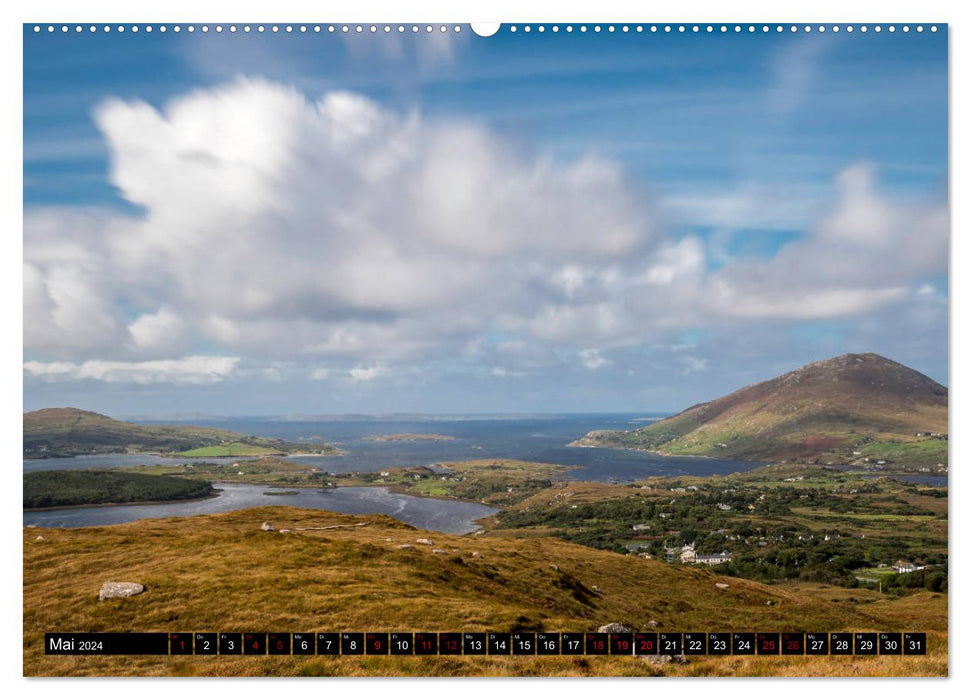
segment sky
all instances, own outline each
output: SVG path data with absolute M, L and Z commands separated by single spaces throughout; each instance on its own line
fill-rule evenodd
M 504 28 L 488 39 L 463 31 L 293 33 L 152 31 L 35 31 L 24 27 L 24 410 L 69 405 L 119 416 L 675 411 L 811 362 L 847 352 L 877 352 L 948 384 L 947 29 L 935 32 L 699 32 L 545 31 Z

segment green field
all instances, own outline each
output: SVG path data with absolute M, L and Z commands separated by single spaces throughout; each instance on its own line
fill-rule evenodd
M 238 442 L 233 442 L 227 444 L 208 446 L 176 453 L 177 456 L 188 457 L 237 457 L 279 454 L 282 452 L 276 449 Z

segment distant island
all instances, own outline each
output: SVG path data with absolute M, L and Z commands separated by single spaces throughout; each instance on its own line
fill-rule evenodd
M 400 434 L 378 435 L 364 437 L 363 439 L 367 441 L 378 442 L 401 442 L 424 441 L 446 441 L 455 440 L 456 438 L 452 436 L 436 434 L 402 433 Z
M 596 430 L 569 444 L 575 447 L 616 447 L 670 454 L 818 464 L 840 464 L 885 469 L 942 473 L 948 470 L 948 389 L 917 371 L 876 354 L 849 354 L 813 363 L 767 381 L 750 385 L 715 400 L 690 407 L 676 415 L 630 431 Z
M 64 457 L 90 454 L 131 453 L 153 453 L 189 457 L 230 457 L 303 454 L 338 455 L 344 452 L 332 446 L 320 443 L 294 443 L 279 439 L 241 434 L 233 431 L 209 427 L 165 425 L 144 425 L 119 421 L 98 413 L 72 408 L 47 408 L 23 414 L 23 455 L 25 459 Z

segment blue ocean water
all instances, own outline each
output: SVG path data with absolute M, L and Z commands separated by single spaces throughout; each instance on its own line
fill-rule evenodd
M 565 477 L 578 480 L 627 482 L 653 476 L 728 474 L 753 469 L 762 463 L 709 458 L 671 457 L 620 449 L 567 447 L 568 443 L 594 429 L 632 430 L 659 417 L 642 414 L 576 414 L 556 416 L 329 420 L 299 421 L 226 418 L 192 422 L 247 434 L 281 438 L 296 442 L 327 442 L 343 449 L 349 454 L 334 457 L 294 456 L 290 460 L 312 464 L 328 472 L 364 471 L 474 459 L 504 458 L 571 465 Z M 495 511 L 482 505 L 396 494 L 380 488 L 343 488 L 327 491 L 305 489 L 294 495 L 266 496 L 267 487 L 220 484 L 222 491 L 216 498 L 189 502 L 24 512 L 24 523 L 45 527 L 77 527 L 124 522 L 151 517 L 187 516 L 270 504 L 317 508 L 355 514 L 381 512 L 422 528 L 458 533 L 476 530 L 475 520 Z M 140 455 L 88 455 L 80 457 L 24 461 L 24 471 L 108 467 L 143 464 L 184 463 L 187 459 Z M 449 435 L 455 439 L 443 441 L 372 441 L 369 437 L 404 433 Z M 921 475 L 903 479 L 946 486 L 947 478 Z
M 633 430 L 661 416 L 642 414 L 578 414 L 513 417 L 380 419 L 292 421 L 237 418 L 197 421 L 193 424 L 224 428 L 245 434 L 279 438 L 297 442 L 327 442 L 348 452 L 343 456 L 294 456 L 290 460 L 314 465 L 328 472 L 364 471 L 474 459 L 503 458 L 571 465 L 567 478 L 603 481 L 626 481 L 661 475 L 711 475 L 744 471 L 756 467 L 760 463 L 695 457 L 666 457 L 643 452 L 616 449 L 567 447 L 568 443 L 595 429 Z M 108 455 L 24 461 L 24 470 L 107 467 L 135 464 L 180 463 L 187 459 L 132 455 Z M 365 439 L 374 436 L 405 433 L 447 435 L 455 439 L 446 441 L 382 442 Z

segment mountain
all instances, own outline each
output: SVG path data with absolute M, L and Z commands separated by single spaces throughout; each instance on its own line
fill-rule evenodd
M 847 354 L 807 365 L 770 380 L 747 386 L 713 401 L 693 406 L 678 414 L 632 431 L 594 431 L 572 444 L 576 446 L 608 446 L 650 450 L 664 453 L 773 461 L 784 460 L 886 466 L 937 471 L 947 467 L 948 389 L 923 374 L 877 354 Z
M 140 452 L 154 452 L 177 453 L 199 450 L 206 452 L 186 456 L 243 456 L 249 454 L 285 453 L 299 450 L 337 453 L 335 449 L 325 445 L 295 444 L 276 439 L 247 436 L 232 431 L 215 428 L 192 426 L 148 426 L 119 421 L 98 413 L 72 408 L 47 408 L 23 414 L 23 452 L 25 458 L 61 457 L 85 454 Z

